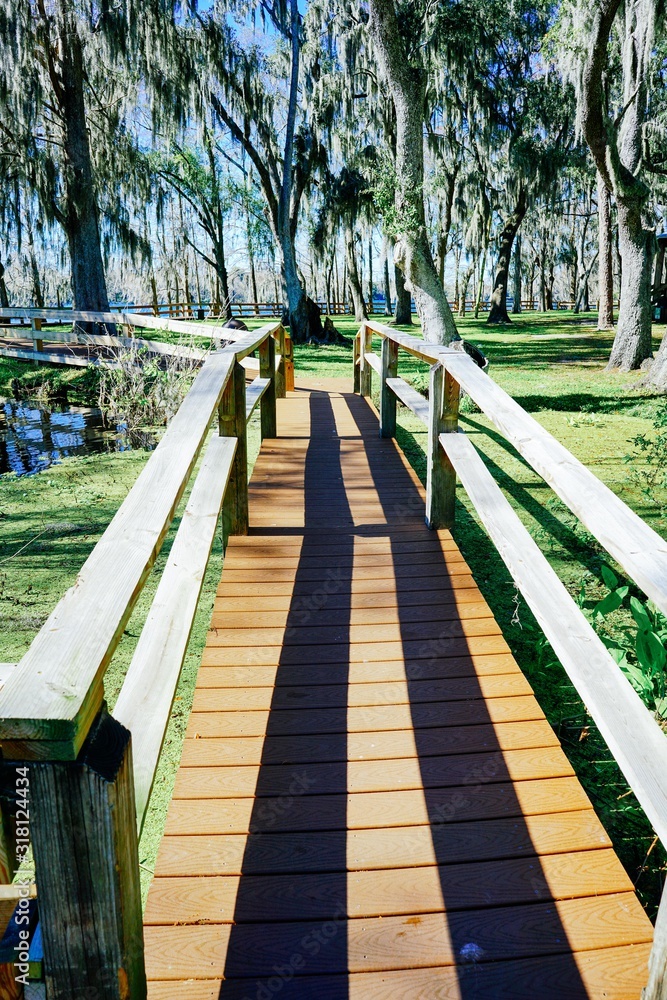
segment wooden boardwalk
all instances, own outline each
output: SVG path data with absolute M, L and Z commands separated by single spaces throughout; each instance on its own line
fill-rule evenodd
M 278 439 L 265 441 L 250 484 L 250 535 L 230 540 L 176 785 L 144 917 L 150 1000 L 304 1000 L 381 1000 L 638 998 L 645 983 L 652 928 L 597 818 L 449 533 L 425 528 L 423 489 L 394 442 L 379 439 L 376 413 L 341 380 L 304 381 L 279 407 Z

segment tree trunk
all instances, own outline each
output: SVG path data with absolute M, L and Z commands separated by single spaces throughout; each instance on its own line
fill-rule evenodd
M 643 146 L 643 124 L 647 101 L 648 54 L 651 50 L 652 10 L 653 0 L 638 0 L 625 18 L 622 43 L 623 97 L 624 108 L 618 123 L 612 126 L 606 111 L 605 80 L 609 63 L 608 48 L 615 17 L 622 5 L 620 0 L 599 0 L 591 26 L 591 35 L 586 64 L 583 68 L 580 103 L 582 128 L 597 167 L 607 188 L 614 194 L 617 208 L 619 247 L 622 265 L 619 318 L 608 369 L 630 370 L 641 366 L 642 362 L 651 356 L 651 328 L 652 316 L 650 291 L 651 267 L 655 236 L 644 224 L 644 214 L 650 191 L 640 177 Z
M 484 289 L 485 273 L 488 250 L 488 242 L 484 247 L 481 260 L 474 309 L 474 318 L 478 320 Z
M 466 315 L 466 301 L 469 284 L 474 272 L 475 264 L 475 257 L 473 260 L 468 266 L 464 272 L 460 284 L 460 293 L 458 313 L 459 317 L 462 318 Z
M 511 322 L 507 309 L 507 289 L 512 248 L 516 234 L 525 215 L 527 206 L 525 189 L 521 186 L 514 209 L 507 220 L 500 235 L 499 255 L 494 285 L 490 302 L 490 309 L 487 323 L 491 325 L 507 324 Z
M 4 266 L 0 261 L 0 307 L 5 308 L 9 308 L 9 302 L 6 284 L 4 278 L 5 270 Z M 3 322 L 3 325 L 9 325 L 9 319 Z
M 440 284 L 444 287 L 444 276 L 448 241 L 451 228 L 453 203 L 456 187 L 456 181 L 461 165 L 456 163 L 451 173 L 447 173 L 447 184 L 444 203 L 444 210 L 438 235 L 437 256 L 437 268 Z
M 398 265 L 394 262 L 394 271 L 396 291 L 395 325 L 412 325 L 412 312 L 411 293 L 407 288 L 404 279 L 403 273 Z
M 360 322 L 368 318 L 358 271 L 355 249 L 355 237 L 350 224 L 346 223 L 344 228 L 347 269 L 347 281 L 350 294 L 353 304 L 355 321 Z
M 407 56 L 393 0 L 369 0 L 369 31 L 391 93 L 396 114 L 396 206 L 398 220 L 409 219 L 409 224 L 404 224 L 396 243 L 395 260 L 403 272 L 408 291 L 413 294 L 421 320 L 424 340 L 446 344 L 458 338 L 453 317 L 432 258 L 426 227 L 423 193 L 424 169 L 423 136 L 423 114 L 426 83 L 426 74 L 423 68 L 416 69 Z
M 391 291 L 388 256 L 388 250 L 385 242 L 383 258 L 383 277 L 385 304 L 384 313 L 385 317 L 393 315 L 391 303 Z
M 95 195 L 92 163 L 85 109 L 83 53 L 79 37 L 71 24 L 65 24 L 60 35 L 61 57 L 62 108 L 64 123 L 64 150 L 66 161 L 65 180 L 66 202 L 64 223 L 71 260 L 73 304 L 75 309 L 86 311 L 109 312 L 109 304 L 102 257 L 98 209 Z M 115 325 L 109 324 L 109 332 L 115 332 Z
M 372 241 L 372 235 L 369 235 L 368 246 L 368 313 L 370 316 L 373 312 L 374 291 L 373 282 L 373 277 L 372 254 L 373 250 Z
M 622 279 L 617 330 L 607 368 L 627 371 L 639 368 L 644 360 L 652 356 L 652 326 L 651 277 L 653 250 L 655 239 L 653 231 L 644 228 L 640 211 L 637 206 L 629 206 L 624 200 L 617 200 L 617 211 L 619 226 L 619 245 L 622 261 Z
M 613 281 L 611 206 L 611 197 L 608 189 L 601 174 L 597 170 L 598 230 L 599 260 L 598 275 L 598 285 L 599 307 L 597 329 L 603 331 L 612 329 L 614 324 L 613 309 L 614 296 Z
M 521 310 L 522 283 L 521 266 L 521 234 L 519 230 L 516 235 L 514 249 L 513 297 L 512 314 L 519 314 Z
M 664 334 L 658 353 L 651 364 L 647 374 L 642 380 L 640 384 L 645 387 L 649 388 L 662 393 L 667 393 L 667 334 Z

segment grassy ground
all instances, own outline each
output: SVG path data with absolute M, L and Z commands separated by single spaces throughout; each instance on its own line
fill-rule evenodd
M 646 497 L 633 479 L 632 438 L 650 430 L 660 400 L 635 389 L 638 376 L 604 373 L 612 337 L 596 332 L 592 320 L 561 313 L 542 315 L 531 313 L 518 317 L 509 330 L 487 329 L 484 321 L 459 320 L 460 331 L 491 358 L 490 375 L 660 533 L 667 534 L 663 513 L 667 497 Z M 36 476 L 20 479 L 10 475 L 0 477 L 0 660 L 18 660 L 43 621 L 68 586 L 149 456 L 142 451 L 68 460 Z M 530 678 L 539 699 L 603 821 L 650 914 L 654 915 L 663 879 L 665 856 L 650 828 L 562 669 L 556 662 L 460 487 L 455 535 L 517 659 Z M 583 582 L 590 597 L 604 594 L 599 567 L 604 558 L 599 546 L 481 414 L 466 406 L 461 419 L 518 513 L 572 593 L 577 594 Z M 222 558 L 219 538 L 211 563 L 140 848 L 144 889 L 148 886 L 170 796 Z M 296 374 L 351 377 L 352 354 L 350 346 L 296 346 Z M 148 584 L 106 677 L 107 698 L 114 703 L 156 583 Z M 425 428 L 402 407 L 397 438 L 419 474 L 424 477 Z M 0 361 L 0 395 L 8 390 L 12 377 L 33 378 L 39 385 L 38 370 L 19 362 Z M 399 373 L 422 389 L 426 386 L 427 366 L 401 354 Z M 336 326 L 350 338 L 357 326 L 352 319 L 337 317 Z M 255 422 L 252 433 L 255 453 L 259 440 Z M 249 320 L 251 329 L 263 325 L 267 320 Z M 157 566 L 165 563 L 169 538 Z

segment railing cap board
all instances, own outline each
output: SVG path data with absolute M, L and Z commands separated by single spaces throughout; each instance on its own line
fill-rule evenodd
M 81 570 L 74 586 L 63 597 L 0 692 L 0 743 L 6 756 L 25 759 L 74 759 L 103 700 L 103 674 L 155 558 L 194 465 L 234 364 L 235 352 L 228 348 L 209 356 L 174 419 L 125 500 Z M 257 338 L 253 335 L 240 349 L 252 352 Z
M 464 434 L 441 434 L 440 441 L 498 551 L 576 688 L 663 844 L 667 845 L 667 739 L 655 720 L 583 615 L 510 505 L 471 442 Z
M 114 717 L 132 733 L 135 797 L 138 823 L 141 828 L 147 806 L 194 618 L 237 443 L 237 439 L 213 436 L 208 446 L 153 601 L 114 710 Z
M 432 364 L 440 361 L 444 366 L 511 443 L 573 512 L 597 540 L 663 613 L 667 614 L 667 542 L 650 527 L 472 361 L 464 352 L 430 343 L 375 322 L 368 321 L 363 325 L 397 343 L 412 355 Z

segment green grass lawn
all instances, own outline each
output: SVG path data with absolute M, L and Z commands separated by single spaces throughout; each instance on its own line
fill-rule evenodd
M 640 467 L 631 440 L 641 433 L 650 433 L 661 399 L 636 388 L 638 374 L 609 374 L 604 371 L 612 336 L 596 332 L 593 317 L 529 313 L 517 317 L 508 329 L 487 328 L 484 320 L 459 320 L 461 334 L 482 349 L 490 359 L 489 374 L 660 534 L 667 535 L 667 495 L 644 493 L 635 478 Z M 138 451 L 70 459 L 40 474 L 20 479 L 10 475 L 0 476 L 0 660 L 18 660 L 100 536 L 147 459 L 148 453 Z M 650 914 L 654 915 L 664 875 L 665 856 L 605 746 L 565 674 L 553 655 L 459 486 L 455 536 L 500 625 L 604 823 Z M 461 425 L 469 433 L 515 509 L 573 595 L 577 595 L 583 583 L 589 596 L 604 594 L 599 567 L 606 557 L 596 542 L 469 400 L 462 408 Z M 146 890 L 162 830 L 222 560 L 219 538 L 211 563 L 140 848 Z M 352 377 L 352 336 L 358 326 L 350 317 L 336 317 L 335 326 L 350 339 L 347 346 L 296 345 L 296 375 Z M 157 582 L 154 574 L 136 609 L 106 678 L 106 694 L 112 707 Z M 425 427 L 400 406 L 397 439 L 420 476 L 424 478 Z M 24 363 L 0 360 L 0 393 L 8 393 L 12 378 L 34 378 L 39 385 L 38 370 Z M 427 366 L 401 353 L 398 372 L 423 391 L 427 383 Z M 259 444 L 256 418 L 251 431 L 255 455 Z M 251 330 L 265 324 L 265 319 L 246 321 Z M 157 564 L 163 566 L 170 543 L 169 538 Z M 663 329 L 656 328 L 656 348 Z

